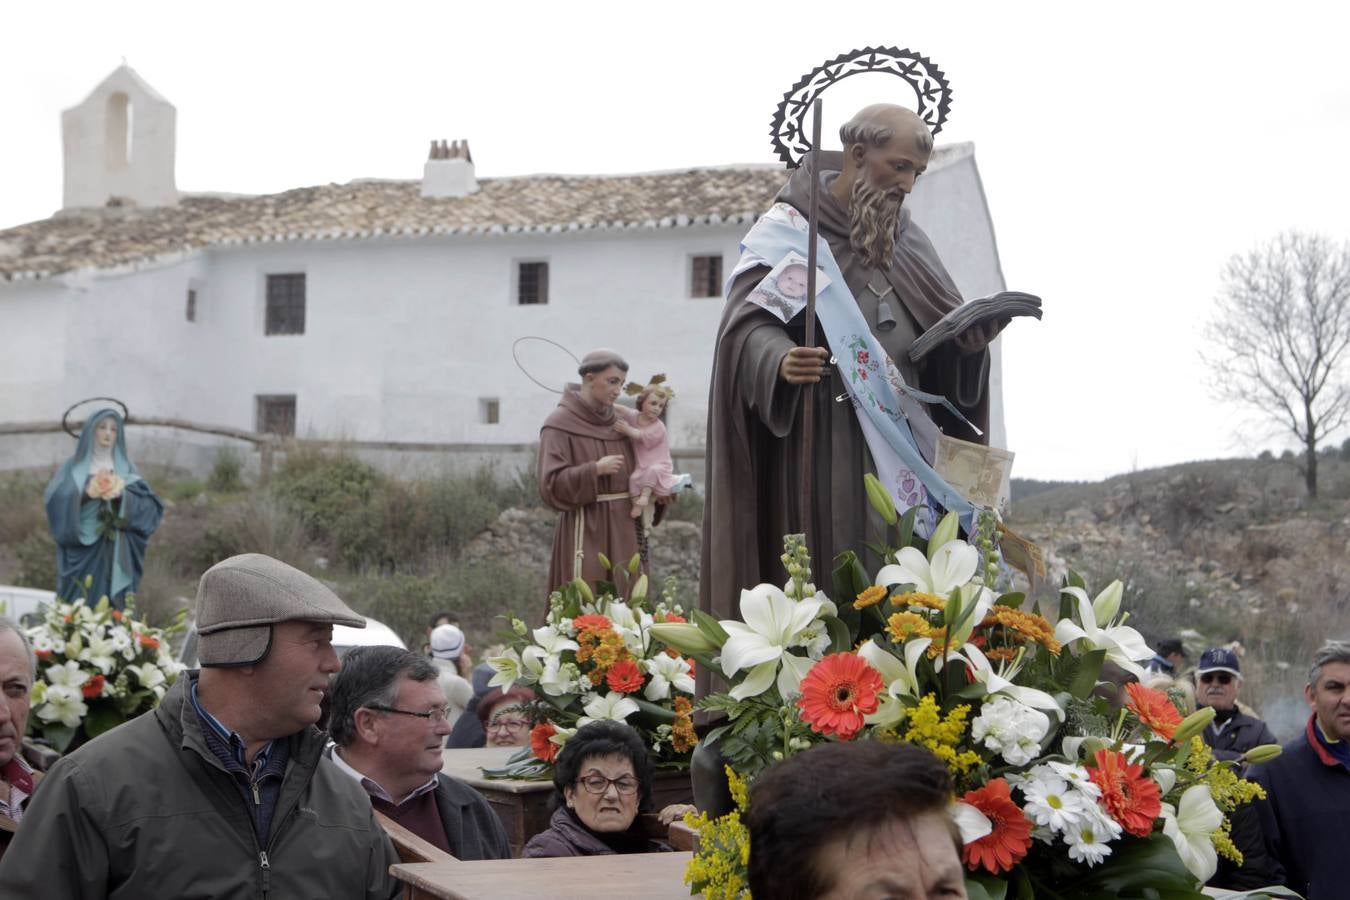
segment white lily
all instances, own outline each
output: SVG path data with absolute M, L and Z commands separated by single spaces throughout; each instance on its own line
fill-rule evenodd
M 953 590 L 970 582 L 979 566 L 979 551 L 973 546 L 961 540 L 952 540 L 943 545 L 933 554 L 931 562 L 915 547 L 903 547 L 897 554 L 897 563 L 884 566 L 877 574 L 874 584 L 886 587 L 901 584 L 912 584 L 920 591 L 945 597 Z
M 544 626 L 533 630 L 532 635 L 536 644 L 544 650 L 549 656 L 555 656 L 566 650 L 578 650 L 579 646 L 576 641 L 569 638 L 553 626 Z
M 561 664 L 561 658 L 557 656 L 548 656 L 544 661 L 543 668 L 538 677 L 538 685 L 543 692 L 552 696 L 562 696 L 570 693 L 574 686 L 574 682 Z
M 136 675 L 140 685 L 144 688 L 152 690 L 165 684 L 166 678 L 164 673 L 159 667 L 152 663 L 146 663 L 138 666 L 134 665 L 127 666 L 126 670 Z
M 996 669 L 981 650 L 972 644 L 966 644 L 957 654 L 965 659 L 975 680 L 984 686 L 989 695 L 1003 694 L 1029 707 L 1051 711 L 1060 719 L 1064 719 L 1064 711 L 1054 697 L 1044 691 L 1016 684 L 1013 680 L 1020 668 L 1020 663 L 1016 661 L 1003 662 Z
M 643 662 L 643 667 L 651 677 L 644 690 L 646 699 L 655 703 L 670 697 L 672 689 L 692 694 L 695 688 L 695 683 L 688 662 L 682 658 L 661 653 Z
M 1210 834 L 1222 827 L 1223 815 L 1214 802 L 1208 786 L 1204 784 L 1198 784 L 1184 790 L 1175 812 L 1170 804 L 1163 804 L 1162 815 L 1164 820 L 1163 833 L 1171 838 L 1181 859 L 1188 869 L 1199 881 L 1204 882 L 1213 876 L 1217 868 L 1217 856 Z
M 79 655 L 80 660 L 98 668 L 104 674 L 111 672 L 116 661 L 115 656 L 116 648 L 113 642 L 100 635 L 95 635 L 88 638 L 88 642 Z
M 586 714 L 578 719 L 578 728 L 596 720 L 607 720 L 622 721 L 639 710 L 637 703 L 620 692 L 611 691 L 603 696 L 597 694 L 590 700 L 584 704 L 583 709 Z
M 963 845 L 967 845 L 984 837 L 992 832 L 992 823 L 977 807 L 963 801 L 955 801 L 950 808 L 949 812 L 959 831 Z
M 489 682 L 489 687 L 501 687 L 505 689 L 517 683 L 528 684 L 536 683 L 543 672 L 544 666 L 538 651 L 539 647 L 527 647 L 524 657 L 513 648 L 507 649 L 505 653 L 499 656 L 488 657 L 487 661 L 496 673 Z
M 918 698 L 918 684 L 917 665 L 931 642 L 927 637 L 909 641 L 903 646 L 904 662 L 869 639 L 857 648 L 857 654 L 881 674 L 886 690 L 880 695 L 878 709 L 865 717 L 865 722 L 870 725 L 892 726 L 905 718 L 907 711 L 901 698 L 906 697 Z
M 50 685 L 44 694 L 45 703 L 35 711 L 37 716 L 45 722 L 59 721 L 63 725 L 70 728 L 75 728 L 79 726 L 88 712 L 88 708 L 79 689 L 63 685 Z
M 776 680 L 780 694 L 785 699 L 798 693 L 800 681 L 813 664 L 812 660 L 789 653 L 788 648 L 797 642 L 799 636 L 820 614 L 823 603 L 819 595 L 799 601 L 792 600 L 774 585 L 762 584 L 741 593 L 740 609 L 743 622 L 723 621 L 722 626 L 730 635 L 721 652 L 721 665 L 728 678 L 743 670 L 749 670 L 744 680 L 729 692 L 738 700 L 764 693 Z
M 1082 588 L 1071 586 L 1061 589 L 1076 599 L 1081 626 L 1070 619 L 1062 619 L 1055 625 L 1054 638 L 1065 646 L 1082 639 L 1094 649 L 1105 649 L 1107 659 L 1142 679 L 1147 675 L 1137 661 L 1150 659 L 1153 653 L 1141 635 L 1132 627 L 1111 624 L 1112 618 L 1100 619 L 1096 611 L 1109 612 L 1119 608 L 1120 583 L 1116 581 L 1103 590 L 1094 601 L 1089 601 L 1087 594 Z
M 43 678 L 53 687 L 68 687 L 74 689 L 78 696 L 81 686 L 92 676 L 81 668 L 78 662 L 74 660 L 68 660 L 62 664 L 49 667 L 43 674 Z

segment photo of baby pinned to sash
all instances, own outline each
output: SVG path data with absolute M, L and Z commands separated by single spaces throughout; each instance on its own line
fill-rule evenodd
M 788 252 L 747 296 L 750 301 L 773 314 L 785 324 L 807 306 L 807 259 L 795 252 Z M 817 273 L 817 292 L 821 291 L 832 282 L 819 267 Z

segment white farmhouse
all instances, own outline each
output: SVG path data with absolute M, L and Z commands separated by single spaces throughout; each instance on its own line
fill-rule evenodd
M 0 232 L 0 423 L 55 419 L 71 402 L 90 396 L 118 396 L 135 414 L 349 441 L 471 445 L 488 454 L 529 445 L 557 398 L 531 382 L 513 360 L 512 346 L 521 336 L 544 336 L 579 354 L 601 345 L 625 353 L 637 379 L 664 371 L 677 392 L 670 425 L 674 443 L 692 454 L 702 447 L 712 345 L 721 311 L 721 282 L 736 260 L 739 239 L 786 179 L 780 166 L 748 165 L 629 175 L 546 175 L 477 179 L 467 145 L 435 145 L 421 181 L 360 181 L 300 188 L 266 197 L 179 194 L 174 183 L 174 108 L 125 65 L 111 74 L 82 104 L 64 112 L 65 208 L 50 218 Z M 971 144 L 941 146 L 909 203 L 967 297 L 1003 289 L 994 235 Z M 46 464 L 70 453 L 68 437 L 0 438 L 0 467 Z M 518 349 L 533 376 L 557 384 L 569 376 L 561 350 L 529 341 Z M 993 440 L 1003 444 L 999 368 L 994 358 Z

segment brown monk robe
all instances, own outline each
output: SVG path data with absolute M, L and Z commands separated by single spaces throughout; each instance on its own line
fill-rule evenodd
M 628 364 L 614 351 L 596 350 L 584 356 L 579 371 L 582 385 L 568 385 L 559 403 L 541 427 L 538 466 L 539 491 L 544 502 L 561 513 L 554 537 L 549 575 L 550 590 L 573 580 L 578 575 L 591 584 L 600 579 L 613 580 L 600 564 L 597 554 L 602 552 L 617 567 L 625 566 L 638 550 L 638 528 L 642 526 L 630 516 L 629 477 L 636 462 L 631 442 L 614 428 L 618 415 L 634 418 L 635 412 L 613 405 L 624 385 Z
M 719 618 L 738 618 L 739 591 L 762 582 L 782 584 L 787 579 L 781 561 L 783 534 L 804 530 L 800 512 L 803 390 L 815 391 L 812 521 L 805 525 L 816 585 L 829 593 L 833 556 L 845 550 L 857 551 L 871 574 L 881 563 L 862 543 L 883 533 L 884 524 L 864 498 L 863 475 L 875 467 L 851 403 L 834 400 L 847 389 L 838 377 L 818 377 L 830 350 L 805 350 L 802 314 L 786 324 L 745 298 L 769 270 L 759 266 L 742 274 L 733 283 L 717 338 L 710 395 L 707 446 L 707 485 L 699 607 Z M 933 141 L 917 117 L 900 107 L 868 107 L 841 129 L 847 151 L 807 158 L 776 198 L 806 214 L 812 177 L 821 179 L 819 227 L 865 320 L 908 383 L 947 397 L 980 429 L 987 427 L 987 343 L 999 329 L 964 336 L 959 348 L 947 345 L 916 367 L 906 356 L 911 343 L 963 300 L 928 238 L 900 204 L 927 163 Z M 982 440 L 939 410 L 933 417 L 947 434 L 969 440 Z M 828 343 L 822 329 L 817 329 L 818 344 Z

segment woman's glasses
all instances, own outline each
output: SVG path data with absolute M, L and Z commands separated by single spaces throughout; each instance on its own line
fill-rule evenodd
M 589 793 L 599 795 L 604 794 L 607 790 L 609 785 L 613 785 L 620 795 L 631 795 L 637 792 L 639 781 L 631 775 L 624 775 L 617 779 L 611 779 L 595 773 L 577 778 L 577 783 L 581 784 Z
M 491 720 L 486 727 L 487 731 L 501 730 L 513 733 L 517 733 L 530 727 L 529 721 L 521 719 L 500 718 Z

